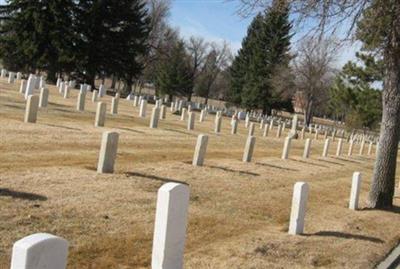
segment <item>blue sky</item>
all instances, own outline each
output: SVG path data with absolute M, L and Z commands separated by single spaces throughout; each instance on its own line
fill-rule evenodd
M 173 26 L 179 28 L 181 35 L 185 38 L 192 36 L 201 36 L 210 41 L 222 42 L 222 40 L 226 40 L 230 44 L 232 51 L 237 51 L 241 46 L 241 42 L 247 31 L 247 28 L 251 21 L 251 18 L 242 18 L 236 13 L 238 6 L 238 2 L 234 1 L 218 0 L 172 0 L 172 5 L 170 21 Z M 359 45 L 355 44 L 346 44 L 340 50 L 336 64 L 339 68 L 349 60 L 353 60 L 355 52 L 359 49 Z M 295 41 L 299 35 L 304 35 L 300 30 L 300 34 L 294 37 Z M 296 47 L 297 44 L 294 40 L 292 47 Z

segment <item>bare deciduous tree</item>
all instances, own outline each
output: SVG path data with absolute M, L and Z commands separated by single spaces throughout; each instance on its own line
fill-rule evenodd
M 204 66 L 197 80 L 196 87 L 196 94 L 200 96 L 205 98 L 205 104 L 207 104 L 209 98 L 212 92 L 216 92 L 216 88 L 214 86 L 217 79 L 221 72 L 225 70 L 228 66 L 232 58 L 232 54 L 228 45 L 225 41 L 220 45 L 214 42 L 210 44 L 209 50 L 205 58 Z
M 298 49 L 297 56 L 293 62 L 293 70 L 295 77 L 295 85 L 297 92 L 298 100 L 303 111 L 306 125 L 308 126 L 311 122 L 316 108 L 327 103 L 328 91 L 331 86 L 334 76 L 333 65 L 336 54 L 336 47 L 331 40 L 308 38 L 303 40 Z

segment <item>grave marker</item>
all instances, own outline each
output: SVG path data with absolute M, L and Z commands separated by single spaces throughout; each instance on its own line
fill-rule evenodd
M 183 269 L 183 258 L 185 241 L 187 224 L 187 215 L 189 203 L 189 188 L 186 184 L 170 183 L 166 183 L 158 190 L 155 223 L 153 242 L 151 269 Z
M 286 137 L 285 139 L 282 155 L 281 159 L 285 160 L 288 159 L 291 145 L 291 142 L 292 138 L 290 137 Z
M 38 106 L 39 100 L 38 96 L 33 95 L 29 95 L 26 102 L 25 116 L 24 121 L 26 123 L 36 123 L 37 119 Z
M 117 153 L 119 134 L 116 132 L 110 132 L 108 131 L 103 133 L 102 138 L 100 151 L 97 169 L 98 174 L 99 173 L 113 173 L 114 171 L 114 165 Z M 102 104 L 100 101 L 99 105 Z
M 85 102 L 86 94 L 84 92 L 80 92 L 78 95 L 77 102 L 77 110 L 80 111 L 84 111 L 85 109 Z
M 215 118 L 215 127 L 214 129 L 215 133 L 218 133 L 216 134 L 220 133 L 221 129 L 222 119 L 222 117 L 217 115 Z
M 208 136 L 203 134 L 200 134 L 197 139 L 194 155 L 192 163 L 195 166 L 201 166 L 203 165 L 206 152 L 208 143 Z
M 311 147 L 311 142 L 312 142 L 310 138 L 307 138 L 305 142 L 305 145 L 303 154 L 303 158 L 309 158 Z
M 162 120 L 166 119 L 166 105 L 161 105 L 160 112 L 160 119 Z
M 40 92 L 39 101 L 39 107 L 44 108 L 45 106 L 46 108 L 48 104 L 48 100 L 49 90 L 47 88 L 41 88 Z
M 359 172 L 354 172 L 352 180 L 351 192 L 350 196 L 349 209 L 356 210 L 358 209 L 358 205 L 360 189 L 361 185 L 361 173 Z
M 322 157 L 327 157 L 329 152 L 330 140 L 330 138 L 326 138 L 325 141 L 323 150 Z
M 46 233 L 35 233 L 37 234 L 30 235 L 19 240 L 13 246 L 11 262 L 11 269 L 65 269 L 67 264 L 68 248 L 68 243 L 65 239 Z
M 97 107 L 95 119 L 95 127 L 103 127 L 105 123 L 106 115 L 106 103 L 102 102 L 99 102 L 97 105 Z
M 255 141 L 256 143 L 256 138 L 253 136 L 248 136 L 245 147 L 243 157 L 243 162 L 251 162 L 252 157 L 254 149 Z
M 294 187 L 291 212 L 290 219 L 289 229 L 288 234 L 295 235 L 302 234 L 304 230 L 304 223 L 305 219 L 307 202 L 309 189 L 308 184 L 304 182 L 297 182 Z
M 147 100 L 143 99 L 140 102 L 139 117 L 143 117 L 142 118 L 146 117 L 146 112 Z
M 248 136 L 253 136 L 254 134 L 255 126 L 253 122 L 251 122 L 249 128 Z
M 337 151 L 336 152 L 336 156 L 341 156 L 342 154 L 343 143 L 343 139 L 340 138 L 338 141 Z
M 195 121 L 195 113 L 191 111 L 191 112 L 188 113 L 189 117 L 188 118 L 187 128 L 188 130 L 192 130 L 194 129 Z
M 158 121 L 160 117 L 160 108 L 159 108 L 156 106 L 154 106 L 152 110 L 152 113 L 150 121 L 150 126 L 148 127 L 153 128 L 157 128 L 158 126 Z

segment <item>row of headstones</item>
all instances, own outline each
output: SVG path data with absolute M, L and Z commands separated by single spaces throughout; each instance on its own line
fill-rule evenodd
M 166 183 L 158 190 L 152 252 L 151 265 L 152 269 L 183 269 L 183 262 L 186 237 L 187 221 L 190 193 L 189 186 L 185 184 L 173 183 Z M 25 237 L 16 242 L 13 246 L 11 262 L 11 269 L 19 269 L 23 268 L 36 269 L 50 268 L 53 269 L 65 269 L 67 264 L 68 252 L 69 245 L 68 241 L 60 237 L 45 233 L 38 233 Z M 288 233 L 292 235 L 299 235 L 304 233 L 305 220 L 309 188 L 307 182 L 298 182 L 294 185 Z M 350 196 L 349 208 L 357 211 L 361 184 L 361 173 L 356 171 L 353 175 Z
M 37 107 L 46 107 L 49 93 L 47 89 L 42 87 L 39 98 L 32 96 L 27 102 L 25 117 L 25 122 L 36 122 Z M 166 107 L 162 103 L 162 99 L 158 99 L 153 109 L 150 124 L 150 128 L 157 128 L 159 119 L 166 119 Z M 188 113 L 185 108 L 181 108 L 182 100 L 175 103 L 171 101 L 171 112 L 181 109 L 181 120 L 185 120 L 186 112 L 189 115 L 187 129 L 193 131 L 195 122 L 195 114 L 191 109 L 191 105 L 188 106 Z M 106 103 L 99 102 L 96 110 L 95 125 L 97 127 L 104 126 L 106 114 Z M 80 90 L 77 101 L 77 111 L 84 111 L 85 106 L 86 94 L 91 89 L 89 85 L 81 84 Z M 140 104 L 139 117 L 146 117 L 146 110 L 147 100 L 141 96 L 134 96 L 133 102 L 133 106 Z M 57 80 L 60 92 L 65 98 L 69 98 L 69 88 L 74 86 L 74 81 L 64 82 Z M 263 136 L 267 136 L 269 130 L 272 130 L 274 126 L 274 120 L 272 117 L 268 127 L 263 118 L 260 123 L 260 129 L 264 129 Z M 214 131 L 220 134 L 222 121 L 222 111 L 217 111 Z M 118 114 L 119 93 L 112 98 L 111 109 L 111 114 Z M 95 102 L 99 99 L 97 98 L 105 95 L 105 88 L 101 85 L 99 94 L 95 89 L 92 95 L 92 101 Z M 239 117 L 235 113 L 231 122 L 232 129 L 231 133 L 236 135 Z M 297 131 L 297 115 L 293 118 L 292 127 L 288 137 L 293 138 Z M 254 122 L 250 122 L 247 115 L 244 123 L 246 128 L 250 127 L 249 136 L 253 136 L 254 132 Z M 286 127 L 286 122 L 278 123 L 277 132 L 276 136 L 279 138 Z M 206 108 L 201 110 L 199 122 L 202 122 L 208 114 L 208 109 Z M 24 86 L 24 81 L 21 81 L 21 85 L 20 92 L 25 94 L 29 84 Z M 305 139 L 305 126 L 301 131 L 301 138 Z M 319 129 L 315 129 L 315 139 L 318 140 L 319 133 Z M 354 137 L 350 137 L 351 144 L 358 140 Z M 332 132 L 332 140 L 335 141 L 336 132 Z M 37 78 L 33 75 L 29 78 L 36 82 Z M 38 86 L 44 86 L 42 77 Z M 365 143 L 365 139 L 359 140 L 361 144 Z M 325 138 L 326 140 L 329 132 L 325 132 Z M 309 132 L 312 133 L 312 127 Z
M 224 108 L 218 111 L 216 107 L 207 105 L 204 109 L 207 111 L 224 113 L 228 115 L 232 114 L 240 120 L 246 119 L 246 129 L 251 118 L 255 118 L 262 124 L 266 121 L 272 121 L 277 120 L 278 125 L 283 122 L 283 131 L 285 128 L 286 124 L 292 125 L 291 131 L 292 135 L 297 131 L 297 115 L 294 116 L 292 121 L 288 120 L 282 120 L 282 118 L 272 116 L 264 115 L 255 111 L 247 112 L 229 111 Z M 33 94 L 33 89 L 41 89 L 45 87 L 45 81 L 43 76 L 36 76 L 32 74 L 28 77 L 28 81 L 22 80 L 21 85 L 20 92 L 25 94 L 25 99 L 28 99 L 28 96 Z M 309 127 L 310 134 L 314 131 L 317 140 L 319 132 L 325 132 L 325 139 L 330 132 L 334 140 L 337 131 L 339 136 L 344 137 L 344 129 L 338 131 L 330 126 L 326 126 L 315 124 L 313 127 L 312 123 Z M 59 89 L 59 92 L 66 98 L 68 98 L 70 89 L 76 87 L 76 81 L 72 80 L 68 81 L 63 81 L 58 77 L 56 85 Z M 91 90 L 91 86 L 86 84 L 81 84 L 78 98 L 77 111 L 84 111 L 84 100 L 87 92 Z M 171 111 L 182 111 L 184 105 L 187 105 L 189 111 L 193 103 L 197 109 L 201 107 L 200 103 L 187 102 L 183 100 L 177 100 L 171 103 Z M 377 136 L 358 134 L 353 132 L 347 139 L 348 143 L 351 140 L 359 143 L 363 140 L 372 140 L 376 142 L 378 140 Z M 106 90 L 105 85 L 101 84 L 98 91 L 93 91 L 92 101 L 94 102 L 106 94 Z M 4 78 L 8 75 L 9 78 L 8 83 L 14 83 L 15 73 L 2 69 L 1 72 L 1 77 Z M 43 94 L 41 94 L 43 102 L 39 102 L 39 104 L 47 105 L 48 90 L 44 90 Z M 137 99 L 139 99 L 139 103 L 141 103 L 142 96 L 134 96 L 130 94 L 127 98 L 129 100 L 133 99 L 137 107 Z M 112 114 L 116 114 L 118 104 L 117 103 L 118 100 L 113 99 L 115 103 L 112 108 Z M 16 75 L 17 80 L 21 80 L 23 74 L 19 72 Z M 154 100 L 158 100 L 156 96 L 153 96 Z M 157 102 L 162 101 L 160 98 Z M 299 122 L 299 126 L 301 126 L 301 122 Z M 305 127 L 303 124 L 303 130 Z
M 119 135 L 117 132 L 105 132 L 103 133 L 97 169 L 98 173 L 113 173 L 115 161 L 117 154 Z M 208 145 L 209 137 L 204 134 L 200 134 L 197 139 L 192 162 L 193 166 L 203 166 Z M 256 137 L 249 135 L 246 141 L 244 149 L 242 161 L 245 162 L 251 162 L 256 142 Z M 281 159 L 286 160 L 289 158 L 292 138 L 288 137 L 284 140 L 284 144 Z M 305 142 L 303 158 L 309 158 L 311 150 L 311 139 L 307 138 Z M 331 138 L 326 139 L 323 149 L 322 157 L 328 157 Z M 339 139 L 336 152 L 337 157 L 341 156 L 343 152 L 343 139 Z M 352 156 L 353 152 L 353 142 L 351 141 L 349 145 L 348 156 Z M 360 147 L 359 152 L 360 156 L 364 154 L 365 143 L 363 142 Z M 373 144 L 372 141 L 369 145 L 367 154 L 371 156 Z M 377 151 L 378 146 L 376 148 Z

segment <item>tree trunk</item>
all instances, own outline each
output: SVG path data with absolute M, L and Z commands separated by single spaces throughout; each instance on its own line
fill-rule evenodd
M 111 89 L 115 89 L 117 79 L 115 75 L 112 75 L 112 78 Z
M 380 132 L 379 146 L 376 158 L 372 182 L 371 189 L 369 195 L 369 203 L 372 208 L 390 208 L 393 204 L 393 200 L 395 184 L 395 179 L 397 160 L 398 146 L 400 138 L 400 43 L 400 36 L 391 41 L 396 43 L 391 45 L 391 51 L 385 54 L 386 71 L 385 74 L 384 89 L 382 94 L 383 110 L 382 120 Z
M 305 125 L 308 126 L 311 124 L 313 113 L 313 102 L 311 99 L 307 104 L 304 110 L 304 117 Z

